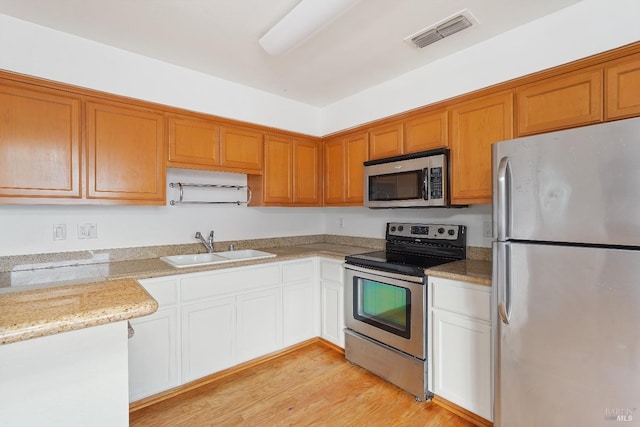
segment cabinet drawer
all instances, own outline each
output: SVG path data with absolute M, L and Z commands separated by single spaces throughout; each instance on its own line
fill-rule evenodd
M 327 261 L 322 260 L 321 263 L 321 279 L 328 280 L 339 283 L 343 283 L 343 268 L 342 263 Z
M 314 262 L 311 258 L 303 261 L 283 264 L 282 269 L 283 284 L 292 283 L 305 281 L 312 280 L 314 275 Z
M 271 265 L 273 266 L 254 268 L 249 269 L 245 267 L 236 269 L 200 274 L 182 279 L 181 282 L 182 302 L 192 301 L 234 293 L 235 294 L 269 286 L 276 286 L 280 285 L 280 265 Z
M 479 285 L 475 285 L 452 280 L 437 278 L 431 278 L 430 281 L 433 287 L 433 307 L 468 316 L 479 319 L 490 321 L 491 317 L 491 288 Z
M 161 279 L 147 279 L 139 281 L 140 285 L 158 302 L 160 308 L 177 304 L 178 300 L 177 283 L 177 279 L 174 278 L 170 279 L 165 278 Z

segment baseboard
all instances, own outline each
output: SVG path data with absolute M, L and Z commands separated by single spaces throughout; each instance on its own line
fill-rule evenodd
M 439 396 L 435 395 L 432 400 L 432 402 L 444 408 L 479 427 L 493 427 L 493 423 L 480 416 L 473 413 L 443 398 Z

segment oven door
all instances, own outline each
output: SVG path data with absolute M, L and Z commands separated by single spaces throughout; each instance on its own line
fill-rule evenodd
M 426 325 L 426 295 L 424 283 L 424 278 L 386 272 L 350 265 L 345 265 L 345 324 L 347 328 L 387 345 L 421 359 L 425 359 L 426 339 L 425 335 Z

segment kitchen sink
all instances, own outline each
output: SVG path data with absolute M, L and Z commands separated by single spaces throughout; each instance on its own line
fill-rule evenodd
M 179 255 L 160 257 L 161 260 L 177 268 L 185 268 L 189 267 L 209 265 L 241 261 L 275 257 L 275 254 L 265 252 L 252 249 L 247 249 L 243 250 L 210 253 L 206 253 Z

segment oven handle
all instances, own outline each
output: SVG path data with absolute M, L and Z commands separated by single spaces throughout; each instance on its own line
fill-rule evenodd
M 345 264 L 345 269 L 361 272 L 388 278 L 406 281 L 418 283 L 423 283 L 424 279 L 424 276 L 420 277 L 406 275 L 384 271 L 379 270 L 365 267 L 362 267 L 350 264 Z

